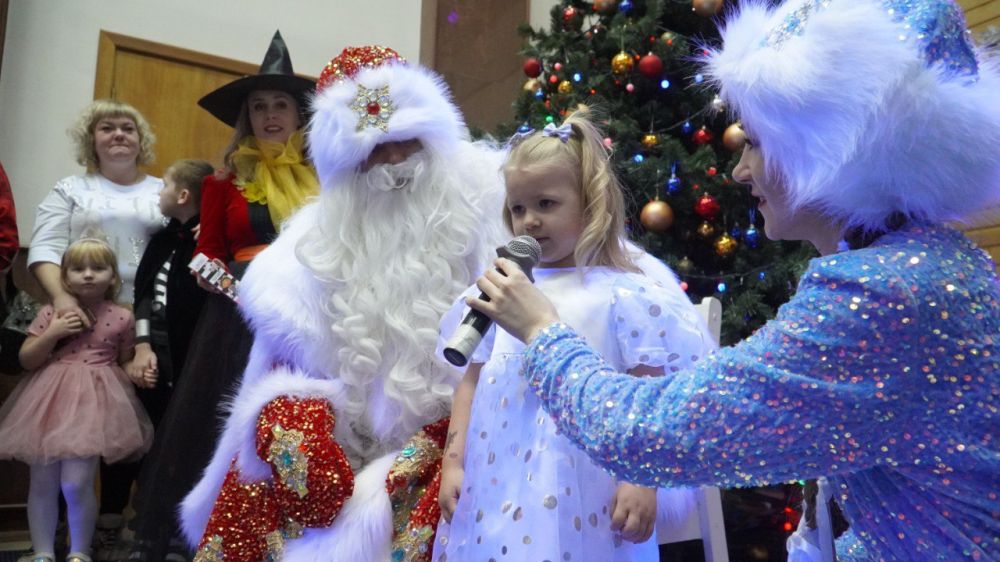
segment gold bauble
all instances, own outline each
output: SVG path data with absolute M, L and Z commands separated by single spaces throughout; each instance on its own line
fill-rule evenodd
M 562 80 L 559 84 L 557 89 L 559 93 L 563 94 L 567 94 L 572 92 L 573 88 L 572 87 L 572 83 L 568 80 Z
M 685 275 L 689 273 L 693 270 L 694 266 L 693 262 L 685 255 L 677 264 L 675 269 L 679 274 Z
M 617 0 L 593 0 L 593 9 L 600 14 L 608 14 L 612 13 L 616 10 L 618 2 Z
M 632 69 L 634 65 L 633 58 L 623 50 L 612 58 L 611 67 L 614 74 L 619 75 L 623 75 L 629 73 Z
M 742 128 L 740 123 L 733 123 L 725 129 L 722 139 L 723 144 L 726 149 L 732 152 L 736 152 L 740 150 L 744 147 L 746 140 L 746 135 Z
M 727 234 L 724 234 L 715 241 L 714 246 L 716 254 L 720 257 L 725 258 L 731 256 L 736 249 L 738 244 L 734 238 Z
M 667 46 L 672 46 L 676 40 L 677 36 L 674 32 L 670 31 L 666 31 L 660 35 L 660 39 L 663 44 Z
M 707 221 L 703 221 L 699 226 L 697 230 L 698 235 L 704 239 L 709 239 L 713 237 L 716 231 L 715 227 Z
M 653 200 L 646 204 L 643 208 L 640 214 L 640 221 L 645 228 L 650 231 L 659 233 L 663 233 L 670 229 L 674 221 L 674 213 L 672 209 L 666 202 L 658 200 Z
M 656 147 L 659 143 L 659 137 L 654 133 L 648 133 L 643 136 L 641 141 L 642 145 L 647 148 L 652 148 Z
M 693 0 L 692 5 L 693 9 L 699 16 L 706 17 L 711 17 L 720 12 L 723 6 L 724 2 L 723 0 Z
M 523 86 L 523 90 L 533 93 L 542 90 L 542 83 L 536 78 L 531 78 L 526 81 Z

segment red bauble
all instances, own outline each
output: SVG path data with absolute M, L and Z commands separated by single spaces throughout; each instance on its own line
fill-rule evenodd
M 713 137 L 712 133 L 704 126 L 694 133 L 692 138 L 695 143 L 701 145 L 707 144 L 712 141 Z
M 650 52 L 639 60 L 638 67 L 638 71 L 644 76 L 651 79 L 659 77 L 663 70 L 663 62 L 658 56 Z
M 713 220 L 718 215 L 721 210 L 721 207 L 715 198 L 706 193 L 697 201 L 694 207 L 695 213 L 707 221 Z
M 582 15 L 574 6 L 569 6 L 564 9 L 562 14 L 564 27 L 567 29 L 578 29 L 582 23 Z
M 523 70 L 526 76 L 533 78 L 539 77 L 542 72 L 542 63 L 536 58 L 531 57 L 525 60 L 523 64 Z

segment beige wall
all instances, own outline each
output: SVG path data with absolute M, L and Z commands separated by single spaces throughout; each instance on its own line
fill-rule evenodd
M 286 2 L 259 0 L 22 0 L 9 3 L 0 85 L 0 156 L 14 189 L 22 245 L 29 244 L 36 206 L 60 178 L 82 171 L 73 160 L 70 142 L 65 132 L 80 111 L 93 97 L 99 30 L 104 30 L 239 60 L 259 64 L 275 29 L 281 29 L 298 72 L 318 75 L 324 64 L 345 46 L 375 43 L 390 45 L 410 60 L 420 61 L 422 0 L 380 0 L 374 3 L 343 0 L 293 0 Z

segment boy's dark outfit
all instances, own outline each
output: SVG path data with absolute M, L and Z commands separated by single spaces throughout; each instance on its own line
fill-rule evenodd
M 135 281 L 135 313 L 137 324 L 137 343 L 148 342 L 157 358 L 157 383 L 153 389 L 137 389 L 138 394 L 157 430 L 153 445 L 143 462 L 138 481 L 138 489 L 133 502 L 137 515 L 129 525 L 135 532 L 135 546 L 145 550 L 149 560 L 163 560 L 168 543 L 176 532 L 177 524 L 173 506 L 166 506 L 155 500 L 157 482 L 150 482 L 148 465 L 154 464 L 164 455 L 182 455 L 184 451 L 163 451 L 158 437 L 165 429 L 159 426 L 167 409 L 177 377 L 182 373 L 192 334 L 208 293 L 199 287 L 187 268 L 197 244 L 192 231 L 199 223 L 199 215 L 184 223 L 172 218 L 165 228 L 153 235 L 138 266 Z M 148 337 L 140 326 L 142 320 L 148 321 Z
M 138 394 L 155 426 L 161 419 L 177 377 L 181 373 L 192 334 L 207 293 L 199 287 L 187 269 L 196 245 L 192 229 L 200 223 L 197 215 L 183 224 L 178 219 L 171 219 L 166 227 L 153 235 L 138 266 L 135 279 L 135 316 L 138 327 L 144 320 L 148 321 L 148 336 L 137 332 L 136 343 L 148 342 L 157 358 L 158 379 L 154 389 L 138 389 Z

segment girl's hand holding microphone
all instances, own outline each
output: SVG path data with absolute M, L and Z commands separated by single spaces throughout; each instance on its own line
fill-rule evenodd
M 478 279 L 476 284 L 482 293 L 490 297 L 490 302 L 470 297 L 466 299 L 466 305 L 487 315 L 505 330 L 525 343 L 529 342 L 543 329 L 560 320 L 559 316 L 551 302 L 528 278 L 516 263 L 506 258 L 499 258 L 493 263 L 499 271 L 491 269 Z

